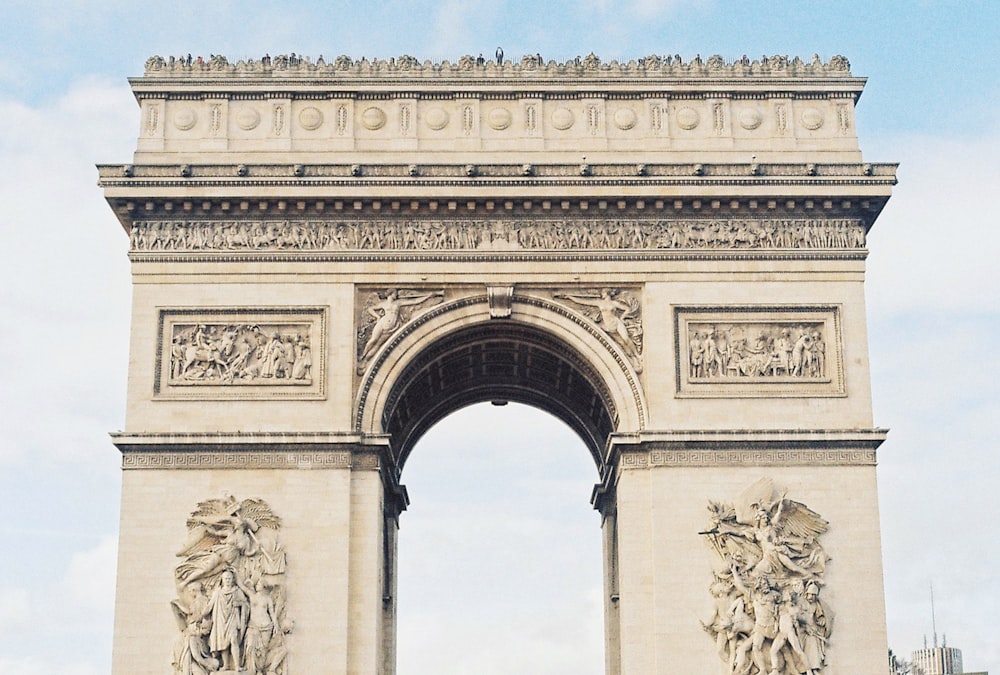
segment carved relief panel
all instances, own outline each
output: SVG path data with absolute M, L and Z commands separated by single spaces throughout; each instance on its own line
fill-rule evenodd
M 845 394 L 839 307 L 834 306 L 816 307 L 750 307 L 680 307 L 675 309 L 675 336 L 678 394 L 684 396 L 727 397 L 837 396 Z
M 715 606 L 713 615 L 701 625 L 715 642 L 719 657 L 726 665 L 726 673 L 761 675 L 817 675 L 825 670 L 827 646 L 833 631 L 833 614 L 821 598 L 828 558 L 818 538 L 829 530 L 829 523 L 805 504 L 785 498 L 785 492 L 779 492 L 769 478 L 762 478 L 747 488 L 732 502 L 709 502 L 710 526 L 702 533 L 714 554 L 714 577 L 709 589 Z
M 325 395 L 325 357 L 326 311 L 321 308 L 294 308 L 192 309 L 164 309 L 160 311 L 154 394 L 159 398 L 231 399 L 236 398 L 321 398 Z
M 351 219 L 239 221 L 136 221 L 131 229 L 131 249 L 136 252 L 260 251 L 265 252 L 380 250 L 433 251 L 492 250 L 696 250 L 864 249 L 866 228 L 856 219 L 799 219 L 745 218 L 689 219 L 617 218 L 539 218 L 511 219 Z
M 396 287 L 386 288 L 358 288 L 356 300 L 356 352 L 357 374 L 361 375 L 375 355 L 390 338 L 415 316 L 445 300 L 445 290 Z
M 176 555 L 182 559 L 173 572 L 178 597 L 170 603 L 179 631 L 172 658 L 173 672 L 177 675 L 218 672 L 287 675 L 287 648 L 285 635 L 292 631 L 293 623 L 286 611 L 286 553 L 279 539 L 280 520 L 263 499 L 237 499 L 228 496 L 200 502 L 187 521 L 188 538 Z
M 625 354 L 637 374 L 642 372 L 643 337 L 641 303 L 638 289 L 628 289 L 605 287 L 593 288 L 567 289 L 554 291 L 551 298 L 569 307 L 594 323 Z

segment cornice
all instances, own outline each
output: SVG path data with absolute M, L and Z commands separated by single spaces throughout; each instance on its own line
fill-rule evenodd
M 349 432 L 192 432 L 188 433 L 172 432 L 115 432 L 110 435 L 115 446 L 123 452 L 187 451 L 191 452 L 204 451 L 251 450 L 320 452 L 353 448 L 370 450 L 379 449 L 387 445 L 387 439 Z
M 133 220 L 156 217 L 279 217 L 347 213 L 357 216 L 405 213 L 463 217 L 497 214 L 612 213 L 669 211 L 675 217 L 738 212 L 744 215 L 763 212 L 863 218 L 869 226 L 881 211 L 896 181 L 896 164 L 687 164 L 616 164 L 593 165 L 549 164 L 436 165 L 258 164 L 99 165 L 99 184 L 127 231 Z
M 898 163 L 761 163 L 755 162 L 737 163 L 539 163 L 525 162 L 480 164 L 288 163 L 245 164 L 241 163 L 113 164 L 98 165 L 100 187 L 139 187 L 144 185 L 197 187 L 214 186 L 313 186 L 349 185 L 363 187 L 402 185 L 461 185 L 493 188 L 505 185 L 653 185 L 751 184 L 755 185 L 788 184 L 815 185 L 840 184 L 895 185 Z M 309 153 L 285 153 L 307 158 Z
M 647 431 L 612 434 L 608 441 L 609 453 L 662 450 L 669 451 L 704 450 L 757 450 L 765 448 L 787 450 L 795 449 L 818 450 L 876 450 L 887 437 L 888 430 L 881 428 L 867 429 L 763 429 Z

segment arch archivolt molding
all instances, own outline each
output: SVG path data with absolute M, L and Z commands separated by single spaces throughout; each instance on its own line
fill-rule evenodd
M 359 379 L 355 399 L 354 430 L 364 434 L 384 434 L 383 413 L 392 403 L 407 368 L 441 341 L 464 330 L 483 329 L 479 334 L 487 334 L 491 325 L 511 329 L 523 328 L 546 336 L 567 347 L 578 356 L 587 375 L 598 378 L 597 384 L 615 418 L 615 431 L 642 430 L 646 425 L 648 408 L 639 373 L 624 349 L 599 326 L 582 314 L 545 296 L 543 289 L 514 289 L 510 301 L 510 316 L 503 318 L 491 317 L 491 303 L 487 293 L 472 293 L 444 301 L 417 314 L 392 334 L 371 357 Z

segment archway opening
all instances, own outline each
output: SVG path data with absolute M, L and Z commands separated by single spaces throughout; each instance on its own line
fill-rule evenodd
M 399 535 L 397 664 L 400 675 L 424 675 L 538 673 L 549 675 L 599 675 L 604 672 L 602 563 L 600 517 L 586 502 L 598 472 L 577 432 L 548 412 L 521 404 L 495 406 L 481 402 L 445 416 L 417 441 L 403 476 L 414 503 L 401 517 Z
M 391 437 L 397 468 L 401 471 L 415 443 L 436 423 L 455 410 L 484 401 L 500 404 L 511 402 L 524 403 L 552 414 L 566 424 L 582 439 L 599 470 L 603 467 L 605 443 L 618 424 L 618 414 L 606 384 L 586 359 L 562 339 L 529 324 L 516 322 L 490 322 L 471 326 L 441 337 L 410 361 L 392 387 L 382 411 L 381 427 Z

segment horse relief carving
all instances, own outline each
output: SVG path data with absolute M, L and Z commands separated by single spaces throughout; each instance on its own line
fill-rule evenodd
M 187 521 L 188 539 L 176 555 L 182 559 L 174 573 L 177 596 L 170 604 L 180 632 L 174 648 L 172 663 L 174 675 L 202 675 L 219 672 L 253 675 L 287 675 L 287 649 L 285 635 L 291 632 L 294 623 L 287 617 L 285 584 L 286 556 L 278 537 L 281 522 L 263 499 L 246 499 L 239 501 L 231 496 L 200 502 Z
M 715 642 L 720 657 L 730 675 L 817 675 L 824 671 L 827 645 L 832 633 L 833 614 L 820 597 L 828 558 L 818 538 L 829 529 L 829 523 L 805 505 L 787 498 L 784 492 L 778 492 L 770 479 L 762 478 L 744 490 L 733 503 L 709 502 L 710 527 L 699 534 L 705 537 L 715 555 L 715 573 L 710 587 L 715 613 L 701 625 Z
M 290 384 L 307 385 L 312 384 L 313 357 L 310 342 L 310 325 L 306 323 L 237 324 L 233 323 L 176 323 L 171 326 L 170 363 L 168 383 L 172 385 L 223 384 Z

